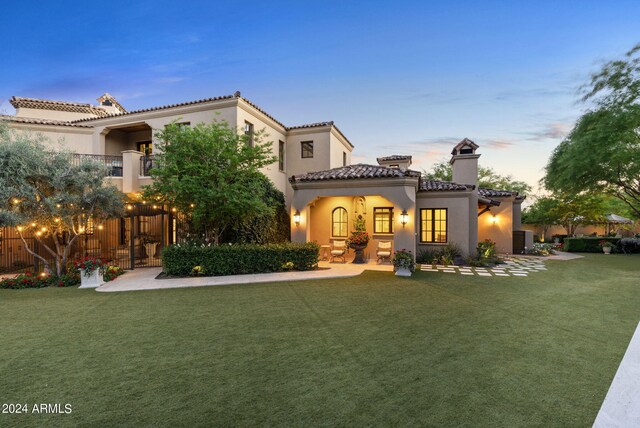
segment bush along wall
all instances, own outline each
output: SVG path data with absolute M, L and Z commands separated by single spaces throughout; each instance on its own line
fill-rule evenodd
M 603 251 L 600 242 L 604 240 L 610 242 L 614 245 L 617 245 L 620 238 L 600 237 L 583 237 L 579 238 L 564 238 L 564 245 L 563 250 L 570 252 L 579 252 L 602 253 Z
M 277 272 L 288 270 L 306 271 L 315 269 L 318 263 L 319 247 L 316 243 L 282 243 L 261 245 L 253 244 L 210 246 L 186 245 L 179 244 L 166 247 L 163 251 L 162 255 L 164 271 L 167 275 L 186 276 L 194 274 L 212 276 Z

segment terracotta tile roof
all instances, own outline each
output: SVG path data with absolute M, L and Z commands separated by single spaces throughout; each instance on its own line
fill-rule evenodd
M 122 106 L 113 96 L 108 93 L 104 93 L 102 96 L 97 99 L 97 101 L 102 102 L 106 100 L 110 101 L 114 106 L 123 112 L 127 113 L 127 109 Z
M 431 192 L 454 191 L 466 191 L 475 189 L 473 185 L 468 185 L 445 181 L 420 179 L 420 182 L 418 191 L 423 192 Z
M 161 110 L 177 107 L 206 103 L 208 102 L 236 98 L 236 95 L 225 95 L 227 96 L 222 96 L 203 99 L 167 105 L 135 110 L 129 111 L 125 113 L 109 114 L 99 118 L 92 118 L 80 119 L 72 121 L 72 123 L 77 123 L 114 117 L 118 117 L 130 115 L 140 113 Z M 235 93 L 238 94 L 237 98 L 239 98 L 239 93 Z
M 342 132 L 334 123 L 333 121 L 328 121 L 324 122 L 319 122 L 288 127 L 285 127 L 287 131 L 291 130 L 311 128 L 331 126 L 345 139 L 352 148 L 355 146 L 351 143 L 348 139 Z
M 487 188 L 479 188 L 478 191 L 479 195 L 486 197 L 504 197 L 517 196 L 518 192 L 511 191 L 507 190 L 498 190 Z
M 107 116 L 108 114 L 105 110 L 87 103 L 79 103 L 60 101 L 48 100 L 32 98 L 19 97 L 13 96 L 10 100 L 10 102 L 14 108 L 28 108 L 61 111 L 81 113 L 92 114 L 101 117 Z
M 77 124 L 66 121 L 62 121 L 54 120 L 33 118 L 23 117 L 19 117 L 8 115 L 0 115 L 0 121 L 4 120 L 12 122 L 30 124 L 46 125 L 59 126 L 65 126 L 83 128 L 92 128 L 92 125 Z
M 412 156 L 408 155 L 389 155 L 391 156 L 378 157 L 377 160 L 378 162 L 393 161 L 410 161 L 412 160 Z
M 301 182 L 336 180 L 370 179 L 383 178 L 389 178 L 420 177 L 421 173 L 417 171 L 409 170 L 403 170 L 381 166 L 361 164 L 356 164 L 322 171 L 312 172 L 292 177 L 288 180 L 292 183 Z

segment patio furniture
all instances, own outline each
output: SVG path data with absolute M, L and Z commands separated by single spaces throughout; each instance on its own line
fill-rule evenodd
M 392 241 L 378 241 L 378 247 L 376 252 L 378 264 L 385 260 L 391 262 L 392 248 Z
M 347 250 L 346 240 L 335 240 L 332 242 L 331 257 L 331 262 L 334 262 L 336 258 L 342 258 L 342 262 L 344 263 L 346 262 L 345 258 L 345 254 Z
M 325 261 L 329 260 L 329 258 L 328 254 L 331 249 L 331 245 L 321 245 L 322 255 L 321 259 L 319 260 Z

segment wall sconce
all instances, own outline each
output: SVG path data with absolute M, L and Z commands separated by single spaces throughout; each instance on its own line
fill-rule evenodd
M 295 225 L 298 226 L 300 224 L 301 216 L 299 210 L 296 210 L 293 217 Z
M 403 229 L 408 222 L 408 218 L 409 218 L 408 214 L 406 210 L 403 210 L 400 216 L 400 220 L 403 227 Z
M 490 222 L 494 225 L 497 224 L 498 220 L 498 217 L 495 215 L 494 215 L 490 218 Z

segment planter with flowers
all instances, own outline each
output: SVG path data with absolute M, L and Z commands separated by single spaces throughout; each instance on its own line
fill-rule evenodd
M 614 245 L 612 242 L 605 240 L 600 240 L 599 243 L 605 255 L 606 254 L 611 254 L 612 251 L 615 246 Z
M 351 233 L 351 237 L 346 240 L 347 246 L 355 250 L 355 257 L 352 263 L 359 264 L 367 263 L 364 259 L 364 250 L 367 246 L 370 238 L 366 231 L 355 231 Z
M 410 277 L 415 270 L 415 261 L 412 252 L 405 249 L 396 251 L 394 254 L 393 261 L 395 276 L 401 276 Z
M 74 262 L 75 268 L 79 270 L 81 274 L 81 284 L 79 288 L 97 288 L 105 282 L 103 277 L 106 265 L 105 261 L 99 258 L 88 256 Z

